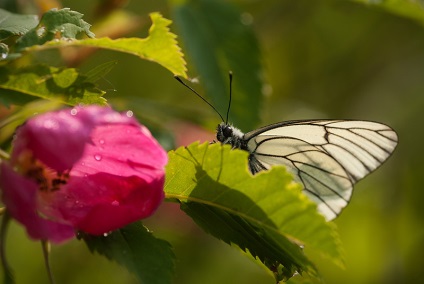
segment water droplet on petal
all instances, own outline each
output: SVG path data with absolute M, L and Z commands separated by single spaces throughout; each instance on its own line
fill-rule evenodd
M 113 206 L 119 206 L 120 205 L 119 201 L 115 200 L 110 204 Z
M 99 142 L 102 146 L 103 145 L 105 144 L 105 140 L 101 139 L 100 138 Z
M 94 154 L 94 159 L 97 161 L 101 161 L 102 160 L 102 156 L 98 154 L 96 154 L 95 156 Z
M 133 117 L 133 111 L 129 110 L 126 112 L 126 116 L 129 117 Z
M 78 110 L 74 108 L 70 111 L 71 115 L 76 115 L 78 112 Z

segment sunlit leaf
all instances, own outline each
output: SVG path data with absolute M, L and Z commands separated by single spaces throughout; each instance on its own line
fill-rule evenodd
M 73 68 L 58 68 L 41 65 L 33 65 L 24 68 L 16 69 L 12 69 L 5 67 L 0 67 L 0 90 L 3 90 L 0 98 L 0 102 L 5 105 L 25 103 L 33 99 L 40 98 L 52 100 L 64 103 L 70 105 L 76 105 L 81 103 L 88 104 L 97 104 L 104 105 L 106 101 L 103 97 L 104 92 L 96 88 L 93 83 L 89 82 L 86 77 Z
M 316 211 L 316 205 L 303 194 L 299 185 L 292 182 L 292 177 L 281 167 L 274 168 L 270 171 L 251 176 L 247 169 L 247 153 L 217 144 L 210 145 L 206 144 L 199 145 L 195 143 L 186 148 L 180 148 L 174 152 L 169 153 L 169 163 L 166 170 L 166 178 L 165 191 L 167 199 L 176 199 L 183 203 L 182 208 L 188 212 L 190 216 L 208 232 L 229 243 L 234 243 L 261 259 L 269 267 L 277 263 L 282 264 L 289 271 L 295 267 L 300 270 L 315 271 L 310 263 L 299 248 L 300 244 L 307 246 L 328 257 L 338 264 L 343 264 L 343 259 L 339 238 L 333 224 L 325 222 L 325 218 Z
M 54 47 L 73 46 L 86 46 L 107 49 L 132 54 L 144 59 L 158 63 L 176 75 L 186 77 L 186 73 L 185 60 L 176 40 L 176 35 L 170 32 L 168 27 L 172 21 L 162 17 L 159 13 L 152 13 L 150 16 L 152 20 L 152 25 L 149 31 L 149 36 L 143 39 L 139 38 L 125 38 L 113 39 L 107 38 L 75 40 L 61 40 L 51 41 L 41 46 L 34 46 L 27 49 L 27 51 L 32 51 L 41 50 Z

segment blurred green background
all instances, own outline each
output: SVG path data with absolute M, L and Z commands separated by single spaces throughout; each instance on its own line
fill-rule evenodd
M 138 17 L 140 25 L 121 36 L 146 36 L 149 25 L 148 12 L 158 11 L 175 22 L 170 28 L 176 33 L 188 61 L 189 77 L 200 79 L 201 84 L 192 83 L 200 93 L 205 94 L 223 113 L 228 100 L 228 69 L 234 70 L 234 99 L 230 119 L 246 131 L 265 124 L 286 120 L 313 118 L 347 118 L 373 120 L 388 124 L 398 132 L 400 143 L 393 156 L 378 170 L 357 185 L 351 203 L 336 220 L 346 252 L 346 269 L 342 269 L 306 250 L 315 262 L 327 283 L 424 283 L 424 157 L 422 147 L 424 139 L 424 19 L 424 9 L 419 1 L 373 1 L 376 5 L 360 3 L 365 1 L 250 0 L 216 1 L 208 0 L 176 1 L 116 1 L 126 12 Z M 106 98 L 117 110 L 132 109 L 141 122 L 149 126 L 163 145 L 169 149 L 196 141 L 214 139 L 214 126 L 221 121 L 210 108 L 178 83 L 169 72 L 157 64 L 137 59 L 132 56 L 108 51 L 99 51 L 79 62 L 78 67 L 85 71 L 107 61 L 116 60 L 118 65 L 99 83 L 107 93 Z M 205 234 L 173 204 L 166 203 L 145 224 L 159 236 L 169 241 L 175 249 L 177 260 L 175 283 L 274 283 L 273 277 L 242 253 Z M 52 264 L 57 283 L 136 283 L 134 278 L 122 268 L 97 255 L 91 255 L 83 243 L 75 240 L 52 248 Z M 19 283 L 47 283 L 39 242 L 30 241 L 21 227 L 13 223 L 7 241 L 8 254 Z M 228 18 L 243 25 L 249 39 L 233 38 L 221 45 L 215 58 L 196 50 L 196 38 L 190 28 L 202 27 L 204 19 L 217 26 Z M 95 8 L 110 5 L 111 1 L 66 0 L 58 3 L 85 14 L 84 19 L 90 23 L 99 19 L 94 16 Z M 30 1 L 19 6 L 27 13 L 37 13 L 37 5 Z M 193 16 L 194 22 L 186 20 L 187 11 Z M 212 3 L 217 9 L 204 9 Z

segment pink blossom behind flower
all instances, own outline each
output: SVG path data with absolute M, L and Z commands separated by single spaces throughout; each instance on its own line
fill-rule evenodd
M 167 162 L 167 155 L 147 129 L 131 117 L 115 112 L 109 108 L 90 106 L 58 111 L 34 117 L 18 130 L 13 143 L 14 147 L 10 164 L 3 163 L 0 184 L 3 190 L 3 200 L 12 216 L 25 226 L 30 236 L 37 239 L 49 239 L 56 242 L 69 238 L 69 229 L 84 231 L 91 234 L 99 235 L 119 228 L 137 220 L 150 216 L 163 200 L 164 167 Z M 14 167 L 18 172 L 12 171 Z

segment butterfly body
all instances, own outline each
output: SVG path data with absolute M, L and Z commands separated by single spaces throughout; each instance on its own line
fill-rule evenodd
M 349 120 L 294 120 L 272 124 L 244 134 L 236 128 L 226 123 L 219 124 L 217 130 L 217 140 L 224 144 L 230 144 L 234 148 L 238 148 L 249 152 L 249 168 L 252 174 L 268 169 L 275 165 L 284 165 L 299 183 L 303 184 L 305 194 L 318 205 L 318 210 L 329 220 L 334 219 L 348 203 L 352 195 L 353 185 L 378 167 L 390 156 L 397 144 L 397 136 L 394 130 L 383 124 L 369 121 Z

